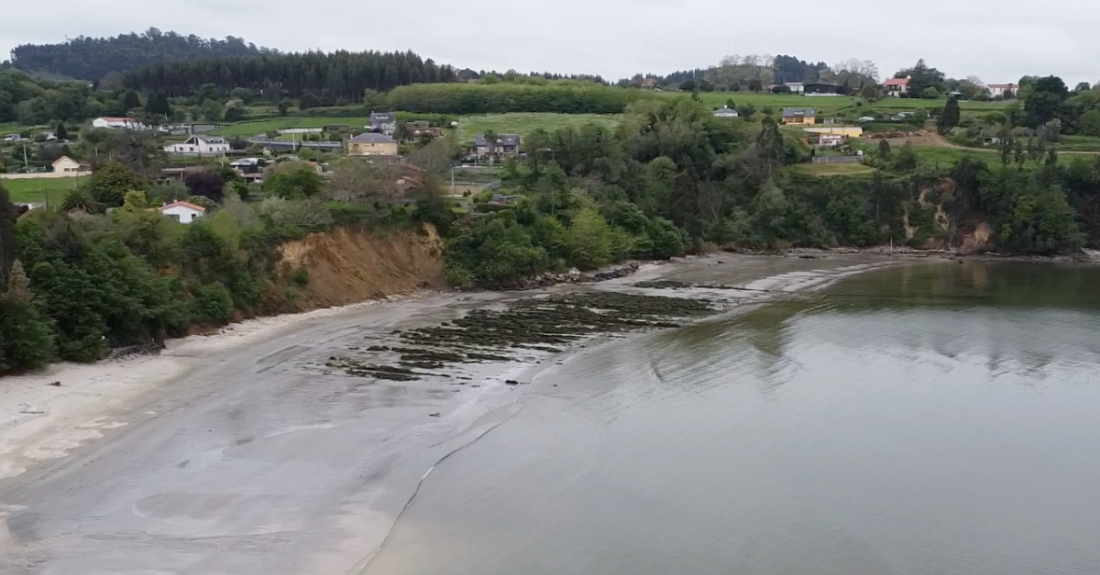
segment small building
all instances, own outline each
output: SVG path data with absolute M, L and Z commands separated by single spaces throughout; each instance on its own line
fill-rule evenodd
M 144 125 L 132 118 L 128 117 L 99 117 L 92 121 L 92 128 L 121 129 L 141 130 L 146 129 Z
M 800 82 L 787 82 L 783 85 L 789 89 L 790 93 L 795 94 L 803 94 L 805 91 L 805 87 L 804 83 Z
M 834 117 L 830 117 L 828 118 L 824 118 L 822 121 L 823 124 L 828 125 L 834 125 L 836 124 L 838 119 Z
M 431 138 L 436 138 L 442 136 L 442 129 L 438 127 L 432 127 L 428 121 L 412 121 L 405 124 L 407 138 L 411 141 L 419 140 L 426 137 Z
M 397 128 L 397 123 L 396 114 L 392 112 L 381 113 L 371 112 L 368 129 L 388 136 L 393 136 Z
M 192 203 L 181 201 L 177 201 L 166 205 L 156 209 L 162 214 L 182 224 L 189 224 L 204 214 L 206 208 Z
M 839 96 L 848 94 L 851 91 L 845 86 L 832 84 L 816 83 L 808 83 L 803 85 L 803 95 L 808 96 Z
M 76 176 L 90 174 L 91 170 L 90 166 L 81 164 L 66 156 L 62 156 L 55 161 L 52 165 L 54 173 Z
M 836 147 L 845 141 L 847 137 L 841 134 L 818 134 L 810 134 L 807 140 L 810 144 L 820 147 Z
M 493 158 L 500 156 L 515 156 L 519 154 L 521 142 L 520 136 L 513 134 L 503 134 L 495 136 L 495 142 L 490 142 L 486 139 L 484 134 L 478 134 L 475 139 L 476 154 L 480 158 L 488 157 Z
M 723 107 L 716 110 L 713 113 L 714 116 L 720 118 L 735 118 L 739 117 L 738 111 L 734 109 L 724 105 Z
M 347 154 L 354 156 L 363 156 L 398 155 L 398 142 L 391 137 L 383 133 L 365 132 L 352 138 L 347 141 Z
M 0 141 L 7 142 L 19 142 L 25 139 L 19 134 L 9 134 L 2 137 Z
M 806 125 L 815 123 L 815 110 L 812 108 L 784 108 L 782 112 L 782 121 L 788 124 L 793 124 Z
M 891 78 L 883 82 L 883 85 L 886 90 L 888 95 L 894 97 L 900 97 L 908 94 L 909 78 Z
M 1014 98 L 1020 89 L 1018 84 L 1007 83 L 1009 84 L 991 84 L 987 85 L 991 97 L 1000 97 L 1005 99 Z
M 803 131 L 810 134 L 825 134 L 840 135 L 851 138 L 857 138 L 863 135 L 864 131 L 862 127 L 854 126 L 843 126 L 836 125 L 825 127 L 811 127 L 803 128 Z
M 223 138 L 215 136 L 193 135 L 183 142 L 168 145 L 163 148 L 166 153 L 174 155 L 192 155 L 196 156 L 213 155 L 223 155 L 230 150 L 230 144 Z

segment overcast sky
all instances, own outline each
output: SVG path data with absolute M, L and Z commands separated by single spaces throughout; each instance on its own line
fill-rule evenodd
M 663 73 L 715 64 L 724 54 L 786 54 L 831 64 L 850 58 L 874 60 L 884 78 L 922 58 L 951 77 L 978 76 L 988 83 L 1014 82 L 1024 74 L 1059 75 L 1070 85 L 1100 79 L 1096 48 L 1100 9 L 1095 0 L 1062 0 L 1042 2 L 979 0 L 858 0 L 758 2 L 725 2 L 717 0 L 409 0 L 402 2 L 332 0 L 314 5 L 300 0 L 266 0 L 262 2 L 228 2 L 220 0 L 53 0 L 45 10 L 38 2 L 5 2 L 0 19 L 0 49 L 5 54 L 17 44 L 61 42 L 68 36 L 110 36 L 154 27 L 208 38 L 232 35 L 263 46 L 287 50 L 412 50 L 437 62 L 478 69 L 600 74 L 611 81 L 640 72 Z

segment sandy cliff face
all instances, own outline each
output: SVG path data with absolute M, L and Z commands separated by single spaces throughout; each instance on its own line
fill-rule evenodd
M 386 234 L 340 229 L 329 232 L 312 234 L 304 239 L 289 242 L 281 246 L 282 260 L 282 275 L 289 286 L 296 271 L 303 267 L 309 271 L 309 283 L 300 289 L 297 305 L 303 309 L 342 305 L 406 293 L 419 288 L 437 288 L 445 285 L 442 259 L 443 241 L 432 226 L 425 225 L 418 229 Z

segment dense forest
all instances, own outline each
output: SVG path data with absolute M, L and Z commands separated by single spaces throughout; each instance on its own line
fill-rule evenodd
M 110 73 L 120 73 L 159 63 L 206 58 L 253 56 L 278 53 L 272 50 L 260 48 L 239 38 L 228 37 L 223 40 L 200 38 L 194 35 L 185 36 L 172 32 L 164 33 L 154 27 L 141 34 L 125 34 L 109 38 L 90 38 L 81 36 L 59 44 L 21 45 L 11 51 L 11 63 L 18 69 L 48 72 L 91 82 L 100 82 Z
M 448 65 L 440 66 L 430 59 L 426 60 L 411 52 L 395 53 L 337 51 L 329 54 L 317 52 L 250 57 L 202 58 L 153 65 L 126 73 L 123 84 L 134 90 L 165 92 L 170 96 L 187 96 L 195 94 L 205 84 L 226 92 L 241 88 L 299 98 L 305 95 L 324 95 L 339 100 L 359 102 L 367 90 L 386 91 L 406 84 L 448 82 L 455 80 L 455 71 Z

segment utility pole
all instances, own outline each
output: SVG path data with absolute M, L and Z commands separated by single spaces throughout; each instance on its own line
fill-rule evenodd
M 25 169 L 29 167 L 27 152 L 26 147 L 26 143 L 21 146 L 23 147 L 24 165 Z

